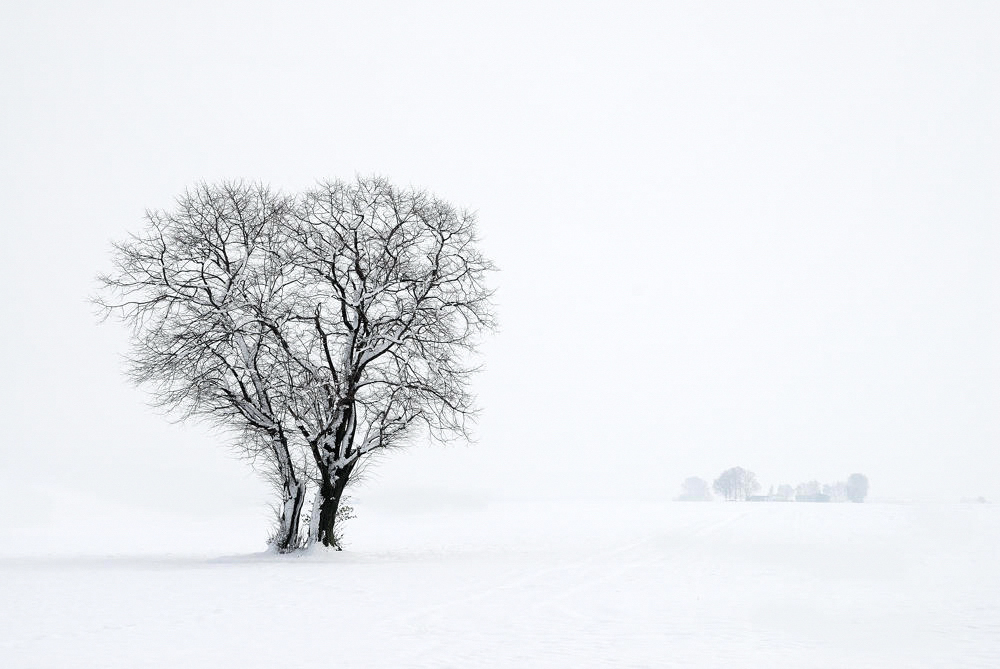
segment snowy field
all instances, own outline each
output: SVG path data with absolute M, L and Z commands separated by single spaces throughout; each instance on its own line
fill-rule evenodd
M 414 509 L 359 505 L 360 518 L 350 523 L 348 552 L 287 559 L 263 555 L 19 556 L 8 542 L 0 559 L 0 667 L 24 668 L 359 667 L 901 667 L 1000 667 L 1000 508 L 986 505 L 798 504 L 763 503 L 561 504 L 534 503 Z

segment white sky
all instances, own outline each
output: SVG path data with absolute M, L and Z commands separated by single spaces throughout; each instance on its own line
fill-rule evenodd
M 479 210 L 485 250 L 503 269 L 496 279 L 502 330 L 484 348 L 486 371 L 475 381 L 483 409 L 477 445 L 416 449 L 389 457 L 358 495 L 401 497 L 673 497 L 688 474 L 711 479 L 728 465 L 752 468 L 765 485 L 868 473 L 874 498 L 955 500 L 980 493 L 1000 502 L 1000 3 L 856 2 L 852 3 L 364 3 L 100 3 L 9 3 L 0 14 L 0 371 L 0 499 L 37 501 L 54 490 L 165 509 L 234 508 L 262 501 L 260 484 L 204 428 L 165 422 L 120 375 L 126 335 L 118 325 L 98 325 L 87 299 L 108 259 L 109 242 L 141 227 L 144 208 L 167 207 L 184 187 L 199 179 L 248 178 L 295 190 L 322 178 L 377 172 Z

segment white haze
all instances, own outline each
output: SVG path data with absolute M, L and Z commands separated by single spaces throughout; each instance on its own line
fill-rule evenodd
M 474 383 L 483 409 L 474 446 L 416 447 L 387 457 L 354 493 L 363 499 L 432 504 L 498 499 L 668 499 L 691 474 L 710 480 L 729 465 L 752 469 L 764 485 L 868 474 L 873 499 L 943 500 L 982 495 L 1000 501 L 1000 226 L 1000 6 L 995 3 L 431 3 L 60 3 L 9 3 L 0 19 L 0 308 L 1 491 L 11 528 L 71 513 L 78 500 L 186 514 L 208 507 L 216 514 L 263 506 L 266 492 L 246 465 L 231 459 L 218 433 L 166 422 L 120 374 L 127 333 L 115 324 L 99 325 L 87 300 L 108 260 L 109 242 L 141 227 L 144 208 L 169 207 L 182 188 L 200 179 L 246 178 L 296 190 L 320 178 L 379 173 L 479 210 L 484 248 L 503 269 L 494 278 L 502 330 L 483 345 L 484 370 Z

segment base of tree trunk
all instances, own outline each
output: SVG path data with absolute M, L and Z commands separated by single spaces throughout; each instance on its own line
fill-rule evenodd
M 297 485 L 291 490 L 286 492 L 287 497 L 279 517 L 278 529 L 271 542 L 272 546 L 280 553 L 292 552 L 301 547 L 300 532 L 300 519 L 305 497 L 305 486 Z
M 341 539 L 337 530 L 337 523 L 342 496 L 350 475 L 350 468 L 335 472 L 320 488 L 321 498 L 319 521 L 316 527 L 315 543 L 336 550 L 342 550 Z

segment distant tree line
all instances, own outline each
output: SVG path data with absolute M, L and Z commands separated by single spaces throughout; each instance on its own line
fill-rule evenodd
M 859 473 L 852 474 L 844 481 L 840 481 L 830 484 L 822 484 L 816 480 L 801 483 L 793 488 L 789 483 L 771 487 L 767 495 L 755 495 L 761 488 L 754 472 L 738 467 L 733 467 L 722 472 L 715 480 L 710 488 L 706 481 L 698 477 L 689 477 L 681 484 L 682 492 L 676 499 L 680 501 L 709 501 L 713 500 L 712 491 L 729 501 L 793 501 L 816 502 L 863 502 L 867 496 L 869 484 L 867 477 Z

